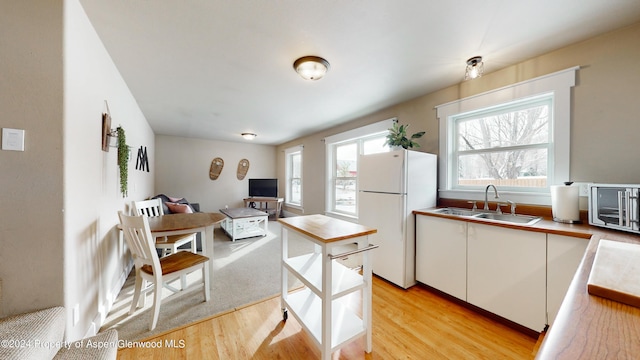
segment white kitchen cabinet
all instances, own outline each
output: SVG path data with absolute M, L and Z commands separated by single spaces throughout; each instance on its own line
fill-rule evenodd
M 589 240 L 587 239 L 551 234 L 547 234 L 547 302 L 548 324 L 552 325 L 567 291 L 579 265 L 585 253 Z
M 468 223 L 467 301 L 472 304 L 536 331 L 543 331 L 546 323 L 546 234 L 473 223 Z
M 462 300 L 467 300 L 467 222 L 428 216 L 416 216 L 416 280 Z
M 354 340 L 364 337 L 364 346 L 367 353 L 372 352 L 372 311 L 371 307 L 372 295 L 371 291 L 372 277 L 371 263 L 369 252 L 377 247 L 369 243 L 369 236 L 378 230 L 361 225 L 321 215 L 307 215 L 280 219 L 282 234 L 282 294 L 281 298 L 284 320 L 286 321 L 289 312 L 295 317 L 303 328 L 309 333 L 321 352 L 322 360 L 331 360 L 332 353 Z M 289 257 L 288 246 L 289 231 L 315 244 L 313 252 L 298 256 Z M 340 264 L 336 259 L 353 253 L 362 253 L 363 265 L 361 274 Z M 345 296 L 359 291 L 361 295 L 360 307 L 356 310 L 343 301 Z M 288 292 L 288 277 L 290 273 L 305 285 L 303 290 Z M 357 249 L 346 253 L 340 253 L 340 248 L 353 243 L 357 243 Z

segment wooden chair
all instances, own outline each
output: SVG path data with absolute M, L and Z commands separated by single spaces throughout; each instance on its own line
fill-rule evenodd
M 178 248 L 184 244 L 191 243 L 191 252 L 195 253 L 197 252 L 196 241 L 196 233 L 188 234 L 156 237 L 155 247 L 161 250 L 163 256 L 178 252 Z M 152 200 L 137 201 L 133 202 L 134 215 L 140 216 L 141 215 L 145 215 L 149 217 L 155 217 L 164 215 L 161 199 L 157 198 Z
M 133 256 L 136 274 L 134 295 L 129 313 L 131 316 L 135 311 L 139 301 L 141 305 L 147 292 L 154 291 L 154 299 L 152 309 L 153 315 L 149 330 L 153 330 L 156 327 L 159 315 L 163 285 L 198 270 L 202 271 L 202 281 L 187 288 L 183 288 L 170 296 L 166 300 L 189 291 L 203 287 L 205 301 L 210 301 L 210 295 L 208 263 L 209 258 L 199 254 L 183 251 L 159 258 L 157 253 L 146 216 L 128 216 L 119 211 L 120 222 L 128 246 Z M 143 290 L 143 282 L 150 283 L 145 285 Z

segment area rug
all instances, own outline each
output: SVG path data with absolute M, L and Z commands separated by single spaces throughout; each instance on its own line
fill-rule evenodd
M 120 339 L 133 341 L 142 339 L 225 312 L 274 296 L 281 292 L 281 249 L 280 226 L 278 222 L 270 221 L 268 225 L 269 229 L 267 236 L 230 241 L 229 237 L 216 227 L 214 234 L 214 275 L 210 301 L 205 303 L 202 291 L 194 291 L 162 303 L 157 327 L 152 331 L 148 330 L 151 319 L 152 294 L 149 294 L 144 308 L 140 308 L 132 315 L 128 314 L 133 295 L 135 276 L 133 272 L 128 278 L 105 321 L 101 331 L 111 328 L 116 328 Z M 312 251 L 313 247 L 311 242 L 289 235 L 289 255 L 294 256 Z M 187 278 L 188 284 L 198 281 L 201 274 L 197 271 Z M 289 276 L 289 290 L 302 285 Z M 164 288 L 163 297 L 170 296 L 170 292 Z

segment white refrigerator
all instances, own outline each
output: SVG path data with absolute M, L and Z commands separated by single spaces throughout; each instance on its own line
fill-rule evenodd
M 436 206 L 437 190 L 437 155 L 401 149 L 389 152 L 360 156 L 358 162 L 358 223 L 378 229 L 371 242 L 381 247 L 371 252 L 373 273 L 405 289 L 415 285 L 415 216 L 411 211 Z

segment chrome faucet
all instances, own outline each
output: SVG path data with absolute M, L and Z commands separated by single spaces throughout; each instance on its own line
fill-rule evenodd
M 497 189 L 494 184 L 489 184 L 485 189 L 484 208 L 482 209 L 487 210 L 489 210 L 488 201 L 488 191 L 490 187 L 493 187 L 495 195 L 495 199 L 498 199 L 499 197 Z
M 497 203 L 496 211 L 498 214 L 502 214 L 503 213 L 501 207 L 504 206 L 510 206 L 510 211 L 511 215 L 515 215 L 516 205 L 516 203 L 515 202 L 510 200 L 506 200 L 506 203 L 500 202 Z

